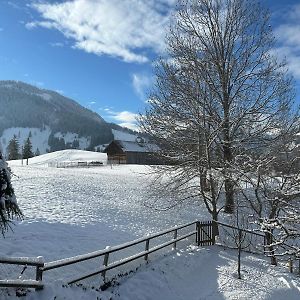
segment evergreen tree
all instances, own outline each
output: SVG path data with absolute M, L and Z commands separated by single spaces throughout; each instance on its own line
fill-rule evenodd
M 76 139 L 74 139 L 72 143 L 72 148 L 75 149 L 79 149 L 79 141 Z
M 23 158 L 26 159 L 33 157 L 34 155 L 32 151 L 32 144 L 29 137 L 28 137 L 24 144 L 23 153 Z
M 39 148 L 37 148 L 35 154 L 33 155 L 38 156 L 40 155 L 40 151 Z
M 14 160 L 19 159 L 20 154 L 19 153 L 19 144 L 16 136 L 15 134 L 11 140 L 10 140 L 8 145 L 7 148 L 8 160 Z
M 17 204 L 16 198 L 11 184 L 10 175 L 10 171 L 0 151 L 0 229 L 3 236 L 7 230 L 11 227 L 11 223 L 14 218 L 22 218 L 22 213 L 19 208 Z

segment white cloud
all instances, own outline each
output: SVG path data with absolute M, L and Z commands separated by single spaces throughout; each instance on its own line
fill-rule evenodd
M 40 26 L 45 28 L 52 29 L 56 28 L 55 24 L 51 23 L 53 22 L 45 21 L 41 21 L 39 22 L 29 22 L 25 24 L 25 27 L 30 30 Z
M 58 90 L 54 90 L 59 94 L 64 94 L 64 91 L 59 89 Z
M 286 59 L 290 71 L 296 79 L 300 79 L 300 38 L 299 34 L 300 28 L 300 5 L 295 5 L 290 7 L 286 13 L 282 24 L 276 28 L 275 27 L 274 33 L 280 45 L 274 50 L 278 57 L 282 59 Z
M 49 44 L 53 47 L 64 47 L 64 44 L 60 42 L 53 42 Z
M 278 47 L 274 52 L 276 56 L 283 60 L 287 60 L 286 61 L 288 65 L 288 68 L 291 73 L 296 79 L 300 79 L 300 54 L 295 48 L 287 46 L 281 46 L 283 47 Z
M 112 118 L 118 121 L 125 122 L 131 122 L 131 123 L 136 121 L 137 114 L 127 111 L 124 111 L 120 112 L 110 112 L 113 114 Z
M 135 91 L 139 97 L 144 101 L 150 88 L 154 81 L 154 80 L 153 76 L 149 76 L 144 74 L 133 74 L 132 77 L 132 84 Z
M 97 103 L 94 101 L 89 101 L 87 104 L 87 108 L 92 109 L 92 107 Z
M 136 131 L 140 131 L 138 126 L 136 124 L 130 123 L 126 123 L 127 122 L 123 123 L 119 123 L 118 125 L 124 127 L 126 127 L 132 130 Z
M 29 83 L 35 86 L 43 87 L 45 84 L 44 82 L 33 80 L 28 81 L 31 82 Z
M 52 3 L 46 2 L 33 4 L 32 7 L 38 11 L 43 19 L 40 21 L 31 22 L 26 24 L 27 28 L 32 29 L 38 26 L 49 28 L 54 28 L 63 33 L 66 37 L 74 40 L 74 47 L 92 53 L 99 55 L 105 54 L 111 56 L 118 57 L 127 62 L 144 62 L 148 61 L 146 50 L 151 50 L 157 53 L 161 53 L 164 48 L 164 41 L 165 31 L 169 22 L 169 18 L 176 0 L 149 0 L 145 1 L 137 0 L 73 0 L 60 3 Z
M 138 131 L 138 127 L 137 124 L 136 119 L 138 115 L 137 114 L 132 112 L 126 111 L 117 112 L 111 109 L 106 107 L 107 108 L 101 109 L 101 110 L 105 111 L 107 114 L 108 115 L 103 117 L 111 120 L 119 125 L 123 127 L 126 127 L 130 129 Z

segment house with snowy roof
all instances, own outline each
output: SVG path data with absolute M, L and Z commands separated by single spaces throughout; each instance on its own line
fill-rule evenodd
M 127 164 L 157 164 L 159 163 L 157 159 L 155 159 L 155 152 L 159 150 L 158 146 L 154 144 L 150 143 L 145 139 L 141 137 L 136 137 L 135 140 L 128 141 L 122 140 L 114 140 L 105 148 L 104 152 L 107 153 L 108 159 L 108 163 Z

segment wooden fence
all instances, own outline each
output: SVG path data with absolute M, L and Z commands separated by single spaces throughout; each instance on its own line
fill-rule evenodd
M 17 280 L 0 280 L 0 287 L 30 287 L 40 289 L 43 287 L 43 273 L 51 270 L 60 268 L 96 258 L 103 257 L 102 266 L 86 274 L 83 274 L 67 282 L 69 284 L 75 283 L 99 274 L 105 279 L 106 272 L 143 257 L 145 261 L 148 261 L 149 255 L 159 250 L 171 246 L 175 250 L 177 247 L 177 243 L 190 237 L 194 236 L 198 246 L 203 245 L 214 245 L 213 227 L 212 221 L 204 222 L 195 221 L 178 226 L 137 239 L 133 241 L 90 253 L 68 258 L 45 263 L 41 258 L 37 259 L 25 258 L 0 258 L 0 263 L 5 264 L 31 265 L 36 267 L 36 276 L 35 280 L 29 280 L 25 281 Z M 116 261 L 110 261 L 110 254 L 144 243 L 144 251 L 136 253 Z M 159 237 L 165 236 L 168 234 L 172 234 L 172 238 L 164 243 L 150 247 L 150 242 Z M 182 228 L 190 229 L 189 233 L 182 233 Z
M 42 270 L 44 266 L 44 262 L 43 257 L 39 257 L 35 258 L 31 257 L 0 257 L 0 262 L 1 264 L 12 265 L 21 265 L 26 267 L 28 266 L 35 267 L 36 269 L 36 274 L 35 279 L 24 280 L 18 279 L 4 279 L 6 280 L 1 279 L 0 282 L 0 287 L 18 287 L 35 288 L 36 290 L 41 289 L 43 288 L 42 277 Z
M 75 278 L 66 282 L 69 284 L 75 283 L 100 274 L 105 280 L 106 272 L 110 270 L 115 269 L 123 265 L 141 258 L 148 262 L 149 255 L 168 246 L 172 246 L 172 249 L 176 249 L 178 242 L 194 236 L 197 246 L 215 245 L 215 231 L 217 226 L 219 231 L 223 228 L 228 228 L 232 231 L 242 232 L 259 238 L 260 242 L 255 245 L 259 247 L 261 253 L 265 253 L 266 242 L 264 234 L 230 225 L 221 222 L 211 221 L 199 222 L 201 221 L 195 221 L 178 226 L 131 241 L 126 243 L 89 253 L 68 258 L 45 263 L 42 257 L 34 258 L 22 257 L 24 258 L 8 257 L 0 257 L 0 264 L 9 265 L 7 264 L 26 266 L 35 268 L 35 278 L 27 280 L 0 279 L 0 287 L 25 287 L 29 288 L 42 289 L 44 285 L 43 278 L 43 274 L 52 270 L 67 267 L 65 266 L 75 265 L 81 262 L 103 257 L 101 266 L 85 274 L 81 274 Z M 111 259 L 111 254 L 120 252 L 125 249 L 129 249 L 131 251 L 130 255 L 117 260 Z M 160 237 L 166 237 L 170 233 L 172 238 L 157 245 L 151 246 L 152 241 Z M 134 252 L 134 245 L 143 245 L 144 251 Z M 217 244 L 229 247 L 231 245 L 224 244 L 219 239 Z M 292 261 L 291 263 L 291 271 L 293 268 Z M 299 273 L 300 271 L 300 261 L 299 263 Z M 96 265 L 101 265 L 101 263 L 96 263 Z
M 65 168 L 72 168 L 89 167 L 94 167 L 103 166 L 103 162 L 101 161 L 66 161 L 64 162 L 52 162 L 48 163 L 48 167 Z

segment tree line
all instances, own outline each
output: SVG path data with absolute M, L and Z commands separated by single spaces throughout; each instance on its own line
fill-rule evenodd
M 24 142 L 20 150 L 20 145 L 18 139 L 16 135 L 13 135 L 13 137 L 9 142 L 6 151 L 8 160 L 24 159 L 28 159 L 34 156 L 36 156 L 40 155 L 40 152 L 38 147 L 35 152 L 33 152 L 31 140 L 31 132 L 30 132 L 27 138 Z

